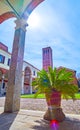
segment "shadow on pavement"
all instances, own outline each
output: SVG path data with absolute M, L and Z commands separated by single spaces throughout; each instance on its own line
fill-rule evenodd
M 18 113 L 19 112 L 15 113 L 1 113 L 0 116 L 0 130 L 9 130 L 15 119 Z
M 54 129 L 55 128 L 51 129 L 53 128 L 50 128 L 50 126 L 49 122 L 48 122 L 44 120 L 39 120 L 41 121 L 37 120 L 34 122 L 38 123 L 32 127 L 33 129 L 38 130 L 80 130 L 80 120 L 74 117 L 66 117 L 66 118 L 63 122 L 59 123 L 59 127 Z
M 49 122 L 42 119 L 43 120 L 38 120 L 34 121 L 38 124 L 36 126 L 35 124 L 32 128 L 32 129 L 39 130 L 51 130 L 50 127 L 50 126 Z

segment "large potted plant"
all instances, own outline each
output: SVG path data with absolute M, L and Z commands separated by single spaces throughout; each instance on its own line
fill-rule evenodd
M 36 97 L 39 95 L 37 94 L 44 93 L 45 95 L 48 107 L 48 109 L 44 116 L 44 119 L 49 120 L 49 121 L 53 119 L 54 119 L 60 122 L 61 120 L 62 122 L 65 118 L 65 115 L 62 110 L 61 107 L 61 96 L 63 96 L 63 98 L 68 99 L 70 96 L 74 101 L 75 97 L 75 93 L 78 92 L 78 86 L 73 82 L 74 78 L 72 76 L 72 72 L 68 71 L 67 72 L 65 68 L 63 68 L 59 70 L 55 68 L 53 70 L 50 66 L 47 73 L 44 69 L 38 72 L 38 77 L 32 82 L 32 86 L 34 86 L 37 92 L 35 93 L 35 97 Z

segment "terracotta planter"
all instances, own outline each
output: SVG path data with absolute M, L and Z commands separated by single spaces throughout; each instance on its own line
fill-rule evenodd
M 56 107 L 54 106 L 59 107 L 61 106 L 61 93 L 57 91 L 52 91 L 52 93 L 48 94 L 47 92 L 45 95 L 48 107 L 49 106 L 53 106 Z
M 62 113 L 61 104 L 61 93 L 57 91 L 52 91 L 52 93 L 48 94 L 50 93 L 46 93 L 45 95 L 48 107 L 48 109 L 44 116 L 44 119 L 49 120 L 49 121 L 54 119 L 60 122 L 64 120 L 65 116 L 63 112 Z

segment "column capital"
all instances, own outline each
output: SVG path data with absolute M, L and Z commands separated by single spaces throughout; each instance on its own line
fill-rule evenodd
M 20 28 L 24 30 L 25 32 L 26 30 L 26 28 L 28 25 L 25 19 L 19 19 L 15 20 L 16 25 L 15 29 L 19 29 Z

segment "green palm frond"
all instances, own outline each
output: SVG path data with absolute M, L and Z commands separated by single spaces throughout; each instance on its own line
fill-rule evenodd
M 64 96 L 67 100 L 69 96 L 73 99 L 75 98 L 75 93 L 78 92 L 78 86 L 73 83 L 74 78 L 72 77 L 73 73 L 69 71 L 65 71 L 67 70 L 64 68 L 63 68 L 59 70 L 55 69 L 57 68 L 52 69 L 50 66 L 47 73 L 43 68 L 39 73 L 38 71 L 38 77 L 32 82 L 32 86 L 35 86 L 35 88 L 37 91 L 36 96 L 41 93 L 49 93 L 54 90 L 61 92 L 61 93 L 63 96 L 63 98 Z
M 48 73 L 50 80 L 52 86 L 54 86 L 56 79 L 57 74 L 56 76 L 57 72 L 56 74 L 57 71 L 55 67 L 54 70 L 50 67 L 49 68 L 49 73 Z

